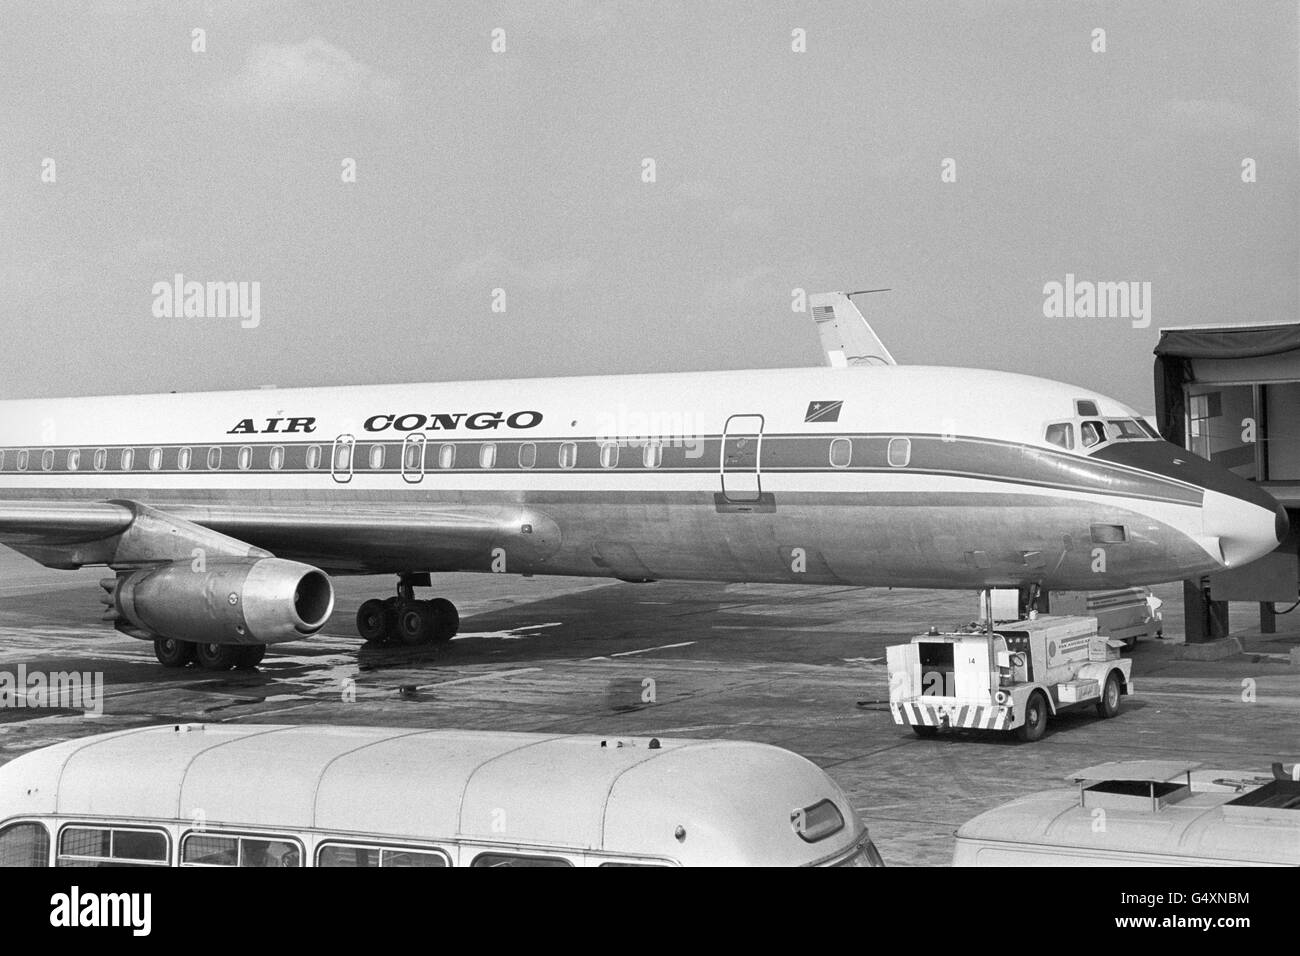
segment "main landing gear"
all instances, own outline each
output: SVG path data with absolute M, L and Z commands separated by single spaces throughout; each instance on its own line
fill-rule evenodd
M 362 604 L 357 613 L 357 631 L 367 643 L 374 644 L 396 641 L 409 646 L 449 641 L 458 632 L 460 620 L 455 604 L 446 599 L 416 600 L 413 593 L 417 578 L 420 584 L 427 586 L 429 581 L 428 575 L 400 575 L 396 596 L 385 600 L 371 599 Z
M 154 655 L 165 668 L 183 668 L 193 662 L 206 671 L 226 671 L 232 668 L 249 669 L 256 667 L 265 657 L 266 644 L 240 645 L 197 643 L 168 638 L 158 638 L 154 640 Z

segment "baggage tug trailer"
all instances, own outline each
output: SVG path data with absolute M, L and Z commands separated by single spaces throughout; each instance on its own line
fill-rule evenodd
M 1014 731 L 1022 741 L 1036 741 L 1044 735 L 1048 718 L 1066 707 L 1092 702 L 1103 719 L 1117 715 L 1122 696 L 1132 693 L 1131 661 L 1120 657 L 1124 641 L 1098 636 L 1096 618 L 1077 616 L 1040 616 L 989 630 L 969 630 L 921 635 L 909 643 L 886 648 L 890 685 L 890 709 L 895 723 L 911 727 L 918 736 L 932 736 L 944 728 Z

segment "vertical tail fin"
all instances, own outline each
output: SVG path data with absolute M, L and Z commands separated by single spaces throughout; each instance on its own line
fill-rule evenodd
M 895 365 L 896 361 L 853 302 L 851 296 L 859 293 L 830 292 L 810 294 L 809 300 L 828 365 L 835 367 L 870 365 Z

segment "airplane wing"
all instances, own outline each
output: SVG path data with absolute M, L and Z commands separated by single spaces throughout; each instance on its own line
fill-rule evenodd
M 830 367 L 844 367 L 866 365 L 895 365 L 896 361 L 853 302 L 851 296 L 859 293 L 830 292 L 811 294 L 809 300 L 827 363 Z M 887 290 L 865 290 L 874 292 Z
M 346 511 L 329 509 L 299 510 L 254 505 L 244 506 L 171 505 L 161 509 L 130 501 L 0 501 L 0 542 L 51 568 L 71 569 L 96 564 L 120 569 L 174 561 L 191 561 L 198 550 L 208 558 L 256 558 L 273 556 L 310 563 L 330 573 L 379 573 L 439 569 L 423 565 L 444 555 L 448 566 L 463 566 L 467 555 L 480 559 L 485 570 L 500 558 L 511 562 L 511 570 L 523 570 L 553 554 L 560 544 L 559 526 L 547 515 L 526 506 L 431 505 L 426 502 L 378 507 L 351 503 Z

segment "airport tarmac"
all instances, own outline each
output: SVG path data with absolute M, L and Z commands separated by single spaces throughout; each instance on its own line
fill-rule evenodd
M 843 786 L 867 822 L 887 864 L 945 866 L 951 859 L 954 830 L 969 817 L 1024 793 L 1060 786 L 1071 771 L 1113 759 L 1190 758 L 1214 768 L 1266 770 L 1271 761 L 1300 759 L 1300 671 L 1290 664 L 1290 650 L 1300 645 L 1300 615 L 1279 618 L 1278 636 L 1259 636 L 1253 605 L 1232 606 L 1233 622 L 1247 632 L 1247 653 L 1216 662 L 1181 661 L 1181 584 L 1153 589 L 1165 602 L 1166 640 L 1141 642 L 1132 655 L 1135 690 L 1115 720 L 1101 721 L 1090 707 L 1053 719 L 1042 742 L 1024 745 L 1005 735 L 964 733 L 923 740 L 891 721 L 884 648 L 929 629 L 970 621 L 977 611 L 973 593 L 776 585 L 632 584 L 586 579 L 457 574 L 438 577 L 438 592 L 458 603 L 462 633 L 448 645 L 367 649 L 353 631 L 353 615 L 363 599 L 390 594 L 392 578 L 336 578 L 338 601 L 332 622 L 313 640 L 271 648 L 258 671 L 212 674 L 196 669 L 166 670 L 155 662 L 151 647 L 100 624 L 99 571 L 52 572 L 0 547 L 0 671 L 76 671 L 103 674 L 103 713 L 16 707 L 0 710 L 0 763 L 45 744 L 113 729 L 179 721 L 358 724 L 755 740 L 788 748 L 820 764 Z

